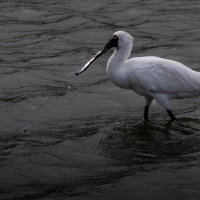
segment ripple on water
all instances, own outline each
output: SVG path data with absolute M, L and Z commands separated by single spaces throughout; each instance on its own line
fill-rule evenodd
M 1 122 L 0 131 L 0 188 L 1 198 L 8 199 L 40 199 L 44 198 L 99 199 L 199 199 L 200 178 L 199 173 L 200 142 L 199 137 L 200 130 L 199 121 L 199 99 L 189 99 L 172 101 L 172 107 L 176 115 L 182 123 L 168 123 L 168 117 L 164 110 L 153 104 L 150 110 L 150 122 L 146 123 L 142 122 L 143 102 L 142 98 L 130 91 L 122 90 L 113 85 L 108 79 L 105 72 L 105 66 L 111 52 L 98 59 L 85 73 L 78 77 L 74 75 L 75 70 L 86 63 L 89 59 L 103 47 L 113 32 L 119 30 L 124 30 L 131 33 L 134 38 L 134 45 L 132 56 L 139 56 L 152 55 L 179 61 L 197 70 L 199 69 L 199 24 L 200 20 L 199 11 L 199 1 L 161 1 L 157 0 L 149 1 L 128 0 L 119 2 L 107 1 L 59 1 L 51 0 L 47 1 L 2 1 L 0 8 L 0 32 L 1 36 L 0 45 L 0 90 Z

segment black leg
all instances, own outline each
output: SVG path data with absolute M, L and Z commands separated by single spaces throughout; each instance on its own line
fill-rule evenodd
M 167 110 L 168 115 L 170 116 L 171 120 L 176 120 L 176 119 L 173 114 L 171 110 Z
M 148 114 L 149 106 L 145 106 L 144 113 L 144 119 L 147 120 L 148 120 Z

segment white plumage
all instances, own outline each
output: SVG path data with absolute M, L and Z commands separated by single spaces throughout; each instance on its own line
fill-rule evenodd
M 94 57 L 82 68 L 76 72 L 77 75 L 82 72 L 86 70 L 93 61 L 112 47 L 116 47 L 114 52 L 108 61 L 106 71 L 109 78 L 113 83 L 122 88 L 126 89 L 130 89 L 134 91 L 140 95 L 144 96 L 145 100 L 145 106 L 144 117 L 147 121 L 148 117 L 148 109 L 151 103 L 154 98 L 164 109 L 166 109 L 171 119 L 174 120 L 175 118 L 170 109 L 169 99 L 173 99 L 186 98 L 196 97 L 200 95 L 200 73 L 193 70 L 178 62 L 174 61 L 153 56 L 142 57 L 138 57 L 127 60 L 131 52 L 133 43 L 133 39 L 131 35 L 123 31 L 116 31 L 113 35 L 102 51 L 98 52 L 98 54 Z

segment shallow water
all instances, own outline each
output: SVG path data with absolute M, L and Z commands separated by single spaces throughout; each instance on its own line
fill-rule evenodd
M 200 1 L 164 1 L 160 0 L 148 1 L 77 1 L 60 1 L 56 0 L 44 1 L 18 1 L 1 1 L 0 6 L 0 77 L 0 104 L 1 108 L 0 145 L 0 199 L 109 199 L 195 199 L 200 199 L 200 114 L 199 110 L 200 98 L 194 99 L 173 100 L 171 104 L 175 115 L 180 119 L 181 123 L 170 122 L 166 112 L 154 103 L 150 109 L 150 122 L 146 123 L 142 120 L 143 110 L 143 98 L 130 91 L 123 90 L 115 86 L 108 80 L 105 70 L 106 63 L 112 50 L 100 58 L 85 72 L 76 78 L 74 72 L 83 65 L 96 53 L 103 47 L 113 33 L 118 30 L 125 30 L 134 36 L 134 47 L 131 56 L 140 56 L 153 55 L 179 61 L 193 69 L 200 70 L 199 56 L 200 52 L 200 10 Z

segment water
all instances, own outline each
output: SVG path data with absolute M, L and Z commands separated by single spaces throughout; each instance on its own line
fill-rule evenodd
M 106 62 L 111 54 L 111 50 L 100 58 L 85 72 L 76 78 L 74 72 L 82 66 L 105 45 L 112 33 L 118 30 L 128 31 L 135 38 L 132 56 L 139 56 L 152 55 L 179 61 L 196 70 L 200 70 L 200 42 L 199 38 L 200 26 L 200 6 L 199 1 L 164 1 L 160 0 L 146 1 L 112 1 L 108 0 L 94 1 L 69 1 L 54 0 L 44 1 L 19 1 L 1 1 L 0 6 L 0 103 L 1 109 L 0 116 L 1 120 L 0 133 L 0 199 L 68 199 L 72 200 L 81 199 L 164 199 L 199 199 L 200 193 L 200 125 L 199 99 L 172 100 L 171 104 L 175 114 L 183 124 L 170 123 L 166 112 L 154 103 L 150 109 L 149 117 L 152 120 L 148 123 L 143 122 L 143 99 L 135 93 L 118 88 L 109 81 L 105 72 Z

